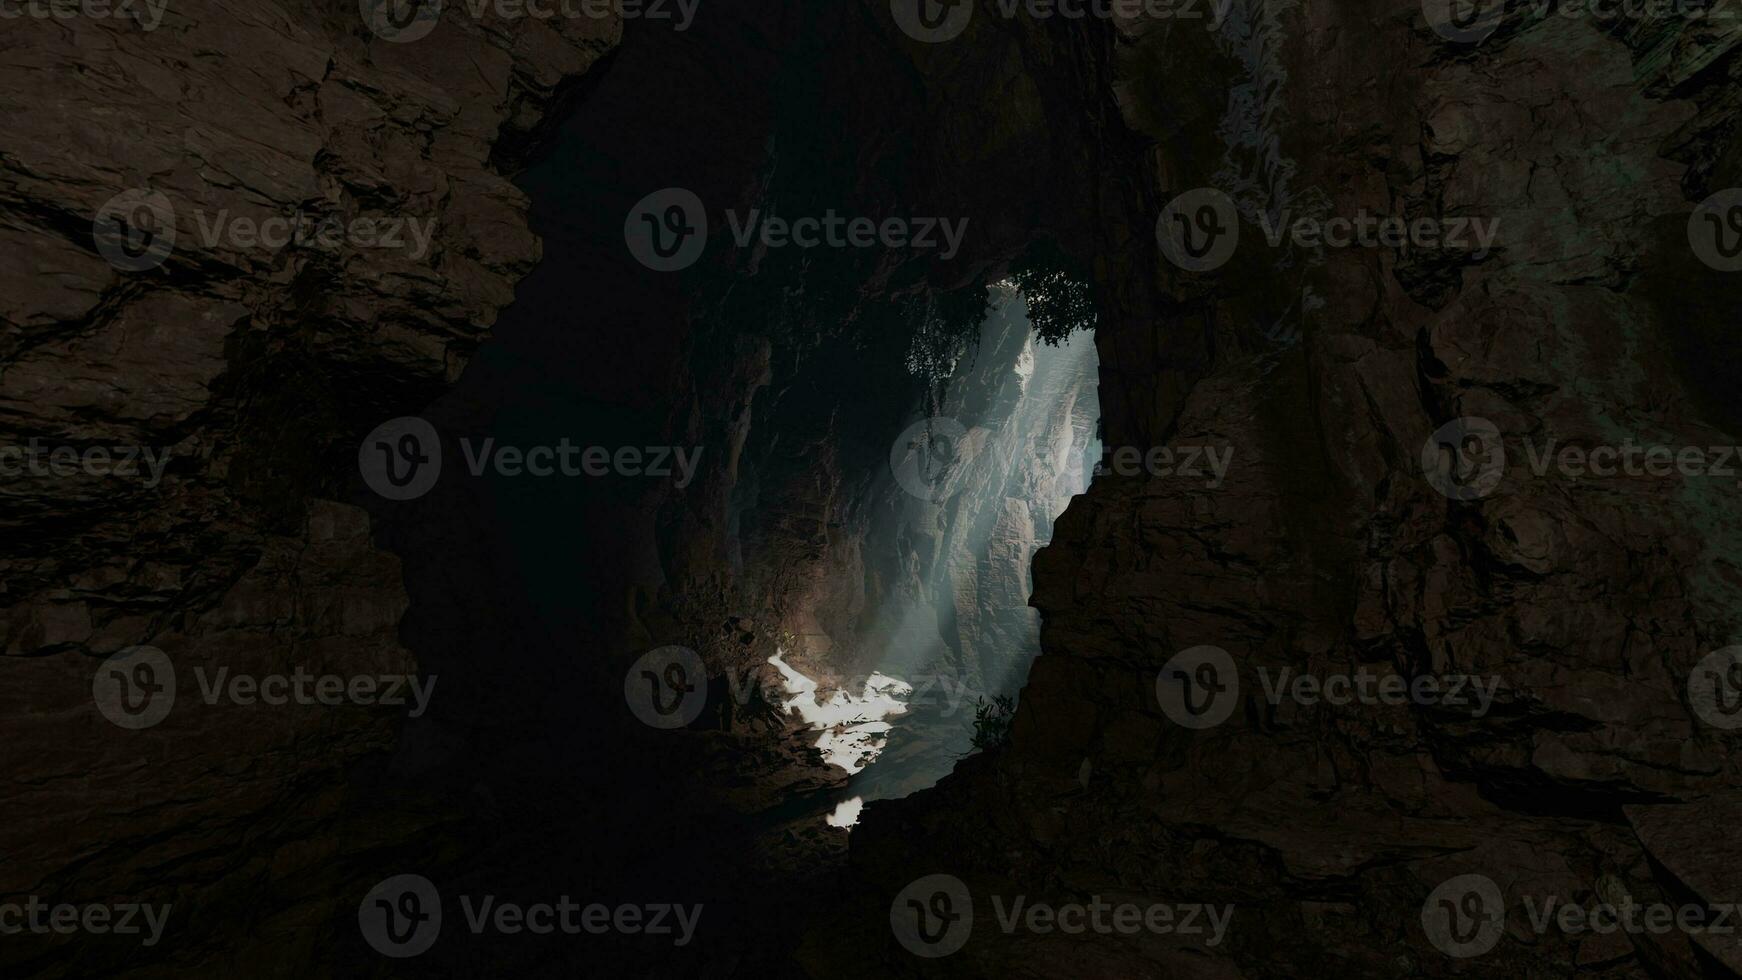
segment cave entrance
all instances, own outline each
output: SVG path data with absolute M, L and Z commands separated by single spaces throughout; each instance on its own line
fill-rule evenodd
M 1030 606 L 1032 562 L 1072 497 L 1086 489 L 1098 458 L 1098 363 L 1092 334 L 1083 331 L 1047 342 L 1033 328 L 1025 295 L 1011 283 L 994 286 L 990 312 L 971 351 L 891 448 L 888 477 L 873 495 L 885 518 L 871 523 L 864 542 L 870 603 L 847 657 L 856 666 L 824 688 L 778 655 L 770 661 L 781 673 L 789 710 L 798 710 L 817 735 L 816 747 L 851 776 L 827 823 L 849 829 L 865 803 L 903 797 L 932 786 L 966 757 L 1001 744 L 1033 659 L 1039 654 L 1039 617 Z

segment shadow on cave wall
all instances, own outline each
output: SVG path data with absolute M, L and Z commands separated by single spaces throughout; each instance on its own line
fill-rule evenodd
M 381 545 L 402 558 L 411 605 L 401 636 L 445 694 L 408 726 L 388 773 L 368 779 L 367 794 L 383 810 L 414 811 L 427 830 L 406 855 L 456 889 L 535 901 L 583 889 L 589 901 L 702 902 L 709 910 L 696 945 L 685 951 L 609 936 L 637 964 L 706 953 L 751 965 L 784 961 L 770 927 L 832 888 L 833 874 L 802 859 L 817 852 L 839 858 L 846 842 L 819 819 L 846 783 L 806 756 L 807 738 L 713 708 L 685 733 L 654 732 L 637 722 L 624 705 L 624 670 L 639 652 L 670 643 L 699 649 L 712 671 L 762 663 L 789 618 L 816 599 L 814 583 L 855 567 L 840 547 L 888 464 L 888 445 L 927 393 L 908 365 L 911 337 L 941 294 L 978 291 L 1045 232 L 1076 255 L 1090 239 L 1100 149 L 1077 90 L 1060 84 L 999 102 L 1026 135 L 973 157 L 940 132 L 987 108 L 939 98 L 876 3 L 718 10 L 682 34 L 632 20 L 620 49 L 582 89 L 518 183 L 529 195 L 544 257 L 453 389 L 422 412 L 443 433 L 445 472 L 434 492 L 402 505 L 367 499 Z M 893 254 L 881 249 L 735 249 L 725 211 L 961 217 L 971 228 L 959 255 Z M 469 475 L 466 455 L 491 438 L 500 446 L 552 445 L 567 437 L 575 446 L 699 447 L 702 462 L 688 486 L 651 478 L 545 479 Z M 713 226 L 707 255 L 690 271 L 658 275 L 635 263 L 624 243 L 624 216 L 649 192 L 683 186 L 706 202 Z M 574 955 L 536 944 L 477 941 L 454 955 L 497 967 L 562 968 Z M 1051 72 L 1100 71 L 1099 43 L 1061 25 Z M 1019 71 L 1036 38 L 989 35 L 982 52 Z M 798 797 L 817 838 L 768 840 L 770 819 L 790 819 Z M 374 955 L 357 941 L 340 958 L 370 964 Z

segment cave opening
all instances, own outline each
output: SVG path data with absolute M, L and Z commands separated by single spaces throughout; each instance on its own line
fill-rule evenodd
M 1086 490 L 1098 459 L 1098 362 L 1091 333 L 1048 338 L 1030 316 L 1036 301 L 1008 279 L 993 286 L 985 319 L 937 388 L 927 393 L 922 415 L 897 436 L 889 452 L 888 473 L 867 492 L 884 519 L 870 522 L 860 547 L 873 561 L 866 574 L 877 597 L 851 624 L 845 642 L 809 657 L 820 675 L 835 678 L 825 688 L 786 661 L 784 648 L 771 660 L 803 721 L 819 732 L 817 749 L 851 775 L 827 820 L 829 826 L 852 827 L 865 803 L 904 797 L 934 785 L 967 756 L 1002 744 L 1031 663 L 1040 651 L 1038 613 L 1030 607 L 1032 560 L 1072 497 Z
M 1062 148 L 1025 153 L 985 151 L 1004 188 L 937 165 L 926 92 L 904 83 L 908 54 L 846 8 L 730 11 L 681 35 L 630 29 L 603 72 L 575 91 L 516 180 L 543 255 L 515 284 L 513 301 L 443 395 L 419 410 L 467 461 L 465 446 L 601 446 L 680 450 L 701 461 L 690 476 L 543 480 L 499 476 L 443 481 L 417 502 L 374 510 L 378 539 L 403 560 L 410 607 L 399 634 L 425 669 L 467 693 L 409 722 L 391 768 L 465 854 L 441 875 L 515 881 L 531 890 L 582 879 L 607 899 L 664 891 L 707 903 L 704 941 L 755 962 L 784 955 L 765 923 L 802 917 L 833 897 L 858 815 L 933 786 L 967 758 L 1001 739 L 1039 646 L 1029 563 L 1093 468 L 1099 380 L 1089 285 L 1094 243 L 1076 200 L 1091 185 L 1061 180 L 1092 144 L 1074 127 Z M 955 254 L 915 249 L 775 247 L 734 234 L 751 217 L 830 215 L 934 217 L 966 232 Z M 625 674 L 647 691 L 639 659 L 671 648 L 692 652 L 706 678 L 680 682 L 705 702 L 679 725 L 652 728 L 626 704 Z M 709 232 L 692 266 L 663 272 L 646 264 L 629 231 L 644 208 L 666 215 L 673 188 L 699 201 Z M 941 437 L 937 456 L 903 465 L 916 426 Z M 779 60 L 746 54 L 745 36 L 766 36 L 785 50 Z M 863 131 L 815 126 L 835 115 L 865 119 Z M 831 56 L 850 41 L 865 57 L 847 66 Z M 750 96 L 716 86 L 721 76 L 748 81 Z M 1082 106 L 1064 98 L 1048 111 L 1076 119 Z

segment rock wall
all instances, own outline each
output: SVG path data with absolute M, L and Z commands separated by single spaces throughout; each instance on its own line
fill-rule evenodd
M 1734 481 L 1578 478 L 1529 466 L 1527 444 L 1723 446 L 1735 443 L 1732 398 L 1709 367 L 1730 302 L 1723 280 L 1689 248 L 1688 215 L 1709 194 L 1734 183 L 1731 34 L 1685 19 L 1637 27 L 1513 11 L 1481 44 L 1450 44 L 1427 26 L 1416 4 L 1237 4 L 1219 32 L 1173 21 L 1124 30 L 1113 85 L 1129 125 L 1154 141 L 1153 209 L 1103 240 L 1097 266 L 1113 309 L 1098 332 L 1108 446 L 1220 446 L 1235 454 L 1222 487 L 1172 474 L 1100 479 L 1065 514 L 1034 568 L 1043 640 L 1006 752 L 970 762 L 930 794 L 866 809 L 851 858 L 867 893 L 855 935 L 890 950 L 877 968 L 928 976 L 1560 976 L 1575 968 L 1614 977 L 1729 975 L 1736 953 L 1721 936 L 1533 931 L 1527 901 L 1734 901 L 1733 873 L 1719 827 L 1695 822 L 1732 807 L 1736 743 L 1689 699 L 1697 663 L 1735 638 L 1738 582 L 1728 528 Z M 986 899 L 1024 894 L 1034 900 L 1232 903 L 1227 937 L 1001 934 Z M 1265 243 L 1260 216 L 1362 213 L 1498 219 L 1498 243 L 1486 254 Z M 1434 705 L 1271 703 L 1261 680 L 1285 667 L 1304 674 L 1473 675 L 1498 678 L 1498 698 L 1485 715 Z M 1240 246 L 1221 270 L 1186 273 L 1142 241 L 1167 202 L 1204 186 L 1222 190 L 1242 209 Z M 933 962 L 915 958 L 889 938 L 890 899 L 932 872 L 965 881 L 980 915 L 962 952 Z M 1507 467 L 1490 493 L 1449 500 L 1421 461 L 1437 429 L 1463 416 L 1489 419 L 1503 435 Z M 1157 698 L 1157 677 L 1176 655 L 1204 644 L 1225 650 L 1238 681 L 1224 722 L 1197 730 L 1170 719 Z M 1464 874 L 1491 879 L 1503 904 L 1492 949 L 1453 957 L 1429 931 L 1435 889 Z
M 1029 81 L 1021 42 L 1001 42 L 955 70 L 995 72 L 1017 87 L 996 97 L 1013 122 L 990 143 L 873 7 L 725 9 L 686 32 L 613 18 L 479 19 L 449 3 L 437 22 L 372 23 L 351 4 L 232 9 L 177 3 L 152 24 L 105 17 L 28 18 L 11 31 L 6 237 L 30 263 L 10 267 L 0 401 L 6 445 L 149 447 L 169 453 L 159 481 L 36 474 L 5 485 L 7 707 L 29 756 L 13 773 L 12 851 L 26 854 L 0 892 L 75 900 L 147 900 L 174 905 L 173 934 L 157 947 L 54 941 L 8 944 L 8 966 L 56 975 L 193 970 L 378 973 L 385 967 L 356 931 L 358 902 L 383 877 L 410 869 L 452 886 L 537 892 L 584 882 L 605 897 L 652 890 L 710 904 L 708 955 L 778 961 L 789 939 L 768 941 L 768 882 L 819 874 L 844 842 L 817 819 L 840 786 L 790 723 L 730 687 L 805 623 L 846 623 L 866 602 L 856 517 L 919 390 L 904 366 L 906 313 L 934 293 L 993 276 L 1045 226 L 1067 239 L 1085 235 L 1088 189 L 1039 193 L 1098 163 L 1073 93 Z M 772 206 L 965 217 L 974 231 L 953 261 L 873 251 L 831 256 L 823 267 L 723 245 L 689 277 L 650 276 L 624 250 L 624 214 L 647 192 L 688 186 L 716 210 Z M 708 462 L 692 487 L 606 481 L 557 488 L 462 478 L 456 465 L 421 499 L 385 501 L 358 477 L 358 445 L 384 420 L 415 415 L 430 423 L 457 464 L 462 440 L 577 436 L 611 444 L 702 446 Z M 416 676 L 437 685 L 427 711 L 204 702 L 213 678 L 295 673 Z M 677 736 L 640 726 L 624 705 L 623 676 L 636 655 L 671 642 L 699 649 L 711 673 L 708 716 Z M 160 650 L 176 671 L 174 708 L 150 728 L 121 729 L 98 710 L 104 656 L 140 643 Z M 466 947 L 500 971 L 648 961 L 629 943 L 562 952 L 512 942 Z M 1059 50 L 1049 71 L 1069 72 L 1093 51 Z M 864 121 L 850 133 L 815 126 L 829 115 Z M 116 679 L 125 698 L 165 673 Z M 793 887 L 772 914 L 810 901 Z M 989 175 L 1036 189 L 1012 196 Z
M 241 972 L 302 971 L 332 954 L 305 934 L 353 912 L 363 855 L 401 845 L 423 818 L 356 820 L 356 776 L 395 744 L 402 709 L 301 707 L 269 712 L 202 703 L 200 683 L 230 673 L 416 674 L 418 666 L 397 635 L 408 602 L 397 559 L 372 545 L 368 515 L 352 504 L 357 442 L 383 418 L 410 412 L 458 375 L 541 252 L 525 225 L 526 197 L 506 178 L 548 108 L 620 38 L 617 19 L 479 24 L 453 9 L 418 43 L 390 43 L 372 32 L 355 5 L 177 3 L 111 16 L 15 16 L 6 23 L 3 245 L 9 254 L 0 301 L 0 444 L 44 451 L 37 468 L 13 468 L 0 492 L 0 523 L 6 530 L 0 698 L 9 726 L 6 896 L 174 903 L 173 939 L 146 950 L 115 943 L 10 936 L 1 955 L 8 971 L 97 976 L 130 961 Z M 100 715 L 91 691 L 104 656 L 141 643 L 164 651 L 179 676 L 174 707 L 156 727 L 128 731 Z M 120 474 L 53 465 L 52 449 L 151 451 L 165 463 Z M 427 230 L 421 249 L 410 234 L 319 237 L 322 225 L 354 230 L 359 219 Z M 270 245 L 258 237 L 261 221 L 304 216 L 304 236 Z

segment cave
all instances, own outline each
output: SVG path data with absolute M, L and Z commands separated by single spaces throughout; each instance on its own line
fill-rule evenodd
M 7 976 L 1185 977 L 1739 978 L 1742 614 L 1735 274 L 1742 273 L 1742 59 L 1722 4 L 1329 3 L 1324 0 L 404 0 L 41 2 L 6 2 L 10 124 L 0 141 L 7 265 L 0 353 L 1 712 L 10 744 L 0 962 Z

